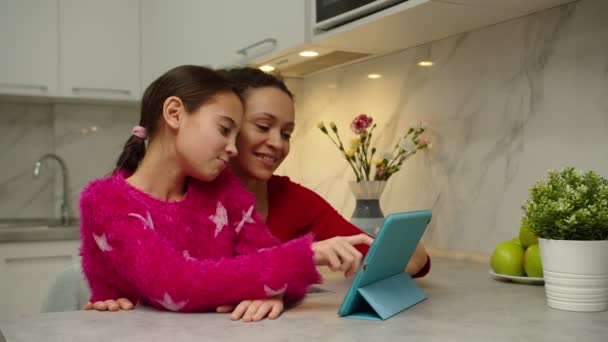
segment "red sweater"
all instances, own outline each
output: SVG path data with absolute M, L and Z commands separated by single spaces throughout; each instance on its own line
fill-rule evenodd
M 243 300 L 264 298 L 284 292 L 286 302 L 299 300 L 305 296 L 308 286 L 321 280 L 313 262 L 312 239 L 308 236 L 283 244 L 269 232 L 262 219 L 254 210 L 255 199 L 235 176 L 226 170 L 212 182 L 202 182 L 190 178 L 185 198 L 180 201 L 165 201 L 157 199 L 129 185 L 120 174 L 91 182 L 83 191 L 80 204 L 81 210 L 82 264 L 92 292 L 91 302 L 126 297 L 134 301 L 142 300 L 160 309 L 185 312 L 214 310 L 218 305 L 235 304 Z
M 364 233 L 361 230 L 346 220 L 325 200 L 313 191 L 299 184 L 293 182 L 286 176 L 272 176 L 268 183 L 268 197 L 269 205 L 266 223 L 272 234 L 282 241 L 285 242 L 312 232 L 316 242 L 338 236 L 349 236 Z M 430 271 L 431 262 L 428 256 L 425 266 L 413 277 L 422 277 Z M 356 247 L 364 256 L 370 248 L 366 245 L 357 245 Z

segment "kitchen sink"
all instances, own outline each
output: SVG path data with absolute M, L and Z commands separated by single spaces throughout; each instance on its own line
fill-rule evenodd
M 68 226 L 63 226 L 60 219 L 50 218 L 12 218 L 8 219 L 0 219 L 0 243 L 13 242 L 45 241 L 66 240 L 75 240 L 79 239 L 79 223 L 76 219 Z

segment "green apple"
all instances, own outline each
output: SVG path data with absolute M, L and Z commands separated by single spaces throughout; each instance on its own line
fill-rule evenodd
M 523 266 L 524 248 L 513 241 L 506 241 L 497 245 L 491 257 L 491 267 L 495 273 L 500 274 L 516 276 L 525 276 L 525 271 Z
M 523 247 L 519 238 L 520 237 L 516 237 L 511 240 L 509 241 L 511 242 Z
M 543 278 L 543 271 L 540 250 L 539 245 L 535 244 L 527 248 L 524 254 L 523 266 L 527 276 L 532 277 L 536 277 Z
M 529 227 L 525 219 L 522 219 L 521 222 L 519 234 L 519 239 L 523 247 L 526 248 L 535 244 L 538 244 L 538 238 L 535 234 Z

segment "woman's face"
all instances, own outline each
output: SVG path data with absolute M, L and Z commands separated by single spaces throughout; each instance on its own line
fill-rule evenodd
M 176 139 L 176 150 L 180 163 L 187 174 L 195 178 L 207 181 L 214 180 L 226 167 L 229 159 L 237 155 L 235 144 L 237 134 L 243 119 L 243 107 L 238 97 L 232 93 L 226 93 L 215 96 L 213 100 L 200 107 L 196 112 L 183 115 Z
M 268 180 L 289 153 L 290 147 L 290 138 L 295 126 L 294 119 L 294 105 L 292 99 L 283 91 L 274 87 L 261 87 L 248 90 L 244 101 L 245 107 L 245 116 L 241 130 L 237 138 L 236 145 L 239 152 L 237 157 L 231 159 L 231 166 L 236 173 L 251 180 Z

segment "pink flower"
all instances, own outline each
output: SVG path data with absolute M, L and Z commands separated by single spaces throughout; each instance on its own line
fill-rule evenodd
M 429 145 L 430 143 L 431 142 L 427 139 L 422 137 L 419 137 L 416 142 L 420 145 Z
M 360 114 L 352 121 L 351 125 L 351 129 L 354 133 L 359 134 L 360 134 L 366 131 L 372 123 L 373 122 L 373 118 L 368 116 L 364 114 Z

